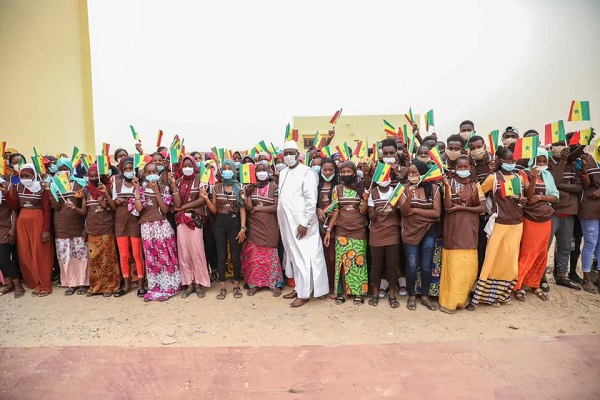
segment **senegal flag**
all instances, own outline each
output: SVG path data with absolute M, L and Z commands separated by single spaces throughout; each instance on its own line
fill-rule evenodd
M 513 158 L 517 160 L 518 159 L 528 159 L 537 157 L 538 140 L 538 136 L 531 136 L 529 137 L 519 138 L 515 143 L 514 153 Z
M 412 108 L 410 107 L 409 106 L 409 111 L 406 115 L 405 113 L 405 117 L 407 120 L 411 125 L 411 127 L 414 123 L 414 117 L 412 112 Z
M 6 160 L 2 159 L 0 159 L 0 176 L 6 175 Z
M 576 131 L 569 142 L 569 145 L 581 145 L 586 146 L 590 144 L 592 131 L 591 132 L 591 128 L 587 128 L 579 131 Z
M 163 130 L 161 130 L 159 129 L 158 131 L 156 145 L 157 148 L 161 146 L 162 139 L 163 137 Z
M 345 141 L 342 145 L 336 146 L 336 148 L 340 154 L 340 156 L 342 161 L 349 161 L 352 155 L 352 150 L 346 142 Z
M 568 118 L 568 121 L 590 121 L 589 101 L 572 101 L 572 102 Z
M 268 148 L 266 144 L 263 139 L 263 141 L 260 141 L 255 147 L 255 149 L 259 152 L 268 152 Z
M 426 131 L 428 132 L 429 130 L 429 126 L 435 126 L 434 119 L 433 109 L 431 110 L 429 110 L 425 115 L 425 119 Z
M 286 129 L 284 141 L 290 141 L 292 140 L 297 142 L 298 140 L 298 130 L 296 129 L 292 129 L 289 123 L 286 125 Z
M 57 174 L 52 177 L 53 183 L 61 194 L 65 194 L 71 191 L 71 187 L 68 176 L 67 174 Z
M 330 124 L 335 125 L 340 116 L 342 112 L 342 109 L 336 111 L 330 121 Z
M 394 190 L 394 191 L 388 200 L 388 203 L 394 206 L 396 205 L 403 193 L 405 189 L 404 185 L 403 185 L 399 183 Z
M 378 162 L 375 170 L 373 176 L 372 181 L 375 183 L 386 181 L 390 180 L 391 168 L 390 164 L 386 164 L 379 162 Z
M 384 130 L 387 135 L 392 136 L 397 136 L 396 129 L 391 123 L 384 119 L 383 118 L 384 126 Z
M 74 147 L 71 160 L 73 166 L 76 166 L 78 163 L 81 157 L 81 153 L 78 147 Z
M 354 149 L 353 155 L 357 156 L 358 157 L 365 157 L 367 152 L 366 148 L 366 144 L 362 141 L 359 141 L 356 146 L 355 151 Z
M 202 165 L 200 175 L 200 181 L 203 183 L 207 183 L 211 185 L 215 184 L 216 181 L 214 173 L 214 169 L 206 166 Z
M 39 176 L 44 175 L 46 174 L 46 170 L 45 165 L 43 161 L 43 157 L 39 155 L 35 155 L 32 157 L 32 161 L 34 165 L 36 171 Z
M 501 194 L 503 198 L 515 196 L 519 196 L 521 193 L 521 185 L 519 177 L 514 177 L 506 182 L 500 181 Z
M 243 184 L 255 184 L 256 182 L 255 168 L 255 164 L 249 163 L 245 164 L 241 164 L 239 168 L 239 174 L 240 182 Z
M 322 148 L 325 144 L 326 140 L 327 139 L 325 135 L 321 135 L 318 130 L 317 132 L 316 130 L 315 136 L 313 140 L 313 146 L 318 150 Z
M 321 149 L 321 153 L 323 154 L 324 158 L 330 158 L 332 153 L 330 147 L 331 146 L 326 146 Z
M 170 164 L 173 165 L 178 164 L 180 155 L 181 154 L 181 150 L 177 148 L 170 148 L 169 152 L 170 160 Z
M 442 179 L 442 172 L 438 166 L 439 165 L 433 164 L 425 174 L 420 177 L 420 182 L 428 182 Z
M 433 148 L 428 152 L 433 162 L 437 165 L 440 170 L 443 170 L 444 167 L 442 157 L 437 146 Z
M 554 123 L 545 125 L 545 140 L 546 144 L 551 144 L 563 141 L 567 140 L 566 139 L 564 124 L 562 120 Z
M 103 143 L 102 146 L 102 156 L 109 156 L 110 144 L 106 143 Z
M 133 126 L 134 125 L 130 125 L 130 129 L 132 133 L 133 139 L 141 143 L 141 139 L 139 135 Z
M 492 156 L 496 154 L 498 143 L 499 134 L 499 130 L 494 130 L 488 134 L 488 143 L 490 152 Z
M 97 158 L 98 170 L 98 174 L 101 175 L 108 175 L 109 173 L 109 161 L 108 156 L 104 155 L 98 155 Z
M 338 202 L 337 200 L 334 200 L 330 205 L 323 210 L 324 213 L 327 214 L 332 212 L 337 208 Z
M 377 160 L 379 155 L 378 154 L 380 143 L 381 142 L 377 141 L 372 145 L 372 151 L 371 158 Z
M 93 161 L 91 155 L 88 154 L 81 158 L 81 162 L 86 171 L 90 169 L 89 168 L 93 163 Z

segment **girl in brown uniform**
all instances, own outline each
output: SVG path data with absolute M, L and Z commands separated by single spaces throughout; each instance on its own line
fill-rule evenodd
M 17 266 L 13 261 L 11 257 L 13 246 L 16 240 L 16 221 L 17 215 L 16 211 L 12 210 L 7 200 L 8 190 L 8 183 L 0 176 L 0 269 L 7 285 L 0 291 L 0 295 L 4 295 L 9 293 L 14 290 L 14 297 L 19 298 L 23 296 L 25 291 L 21 284 L 19 277 L 19 270 Z
M 333 195 L 333 188 L 337 185 L 339 180 L 337 167 L 334 161 L 330 157 L 321 161 L 319 176 L 318 193 L 317 214 L 320 225 L 320 232 L 323 239 L 327 228 L 325 223 L 331 216 L 331 212 L 325 212 L 332 203 Z M 324 247 L 324 254 L 327 267 L 327 271 L 330 289 L 330 298 L 335 300 L 336 296 L 334 287 L 335 263 L 335 245 Z

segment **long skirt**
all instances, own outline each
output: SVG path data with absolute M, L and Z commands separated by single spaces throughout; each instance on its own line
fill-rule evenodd
M 54 249 L 53 240 L 51 239 L 46 243 L 42 243 L 43 217 L 43 210 L 39 209 L 24 209 L 20 211 L 17 221 L 17 243 L 19 263 L 25 283 L 28 287 L 37 291 L 43 290 L 49 293 L 52 292 L 51 278 L 54 261 Z
M 66 287 L 89 286 L 88 257 L 88 248 L 87 244 L 82 237 L 74 237 L 76 238 L 62 239 L 56 238 L 57 254 L 60 270 L 60 276 L 61 286 Z
M 524 218 L 523 221 L 523 231 L 519 254 L 518 269 L 518 280 L 514 290 L 520 290 L 524 284 L 533 289 L 539 288 L 541 280 L 545 272 L 547 263 L 548 253 L 548 244 L 550 240 L 552 222 L 551 220 L 541 223 L 537 223 Z
M 484 263 L 478 280 L 476 286 L 472 301 L 475 304 L 482 303 L 493 304 L 498 302 L 502 303 L 510 300 L 511 293 L 517 282 L 518 274 L 518 264 L 519 254 L 517 250 L 519 248 L 523 229 L 523 224 L 513 225 L 506 225 L 495 223 L 492 234 L 488 241 Z
M 366 256 L 367 244 L 366 240 L 352 239 L 345 237 L 338 236 L 335 241 L 336 251 L 335 276 L 334 285 L 337 295 L 342 295 L 344 294 L 358 296 L 365 296 L 368 292 L 368 273 Z
M 191 229 L 184 224 L 180 224 L 177 228 L 177 241 L 178 259 L 182 283 L 183 285 L 198 284 L 206 287 L 210 287 L 210 280 L 206 255 L 204 247 L 203 230 L 198 228 Z
M 101 235 L 88 235 L 89 261 L 89 271 L 90 293 L 113 293 L 119 289 L 121 279 L 119 262 L 116 251 L 115 237 L 113 233 Z
M 277 248 L 273 248 L 262 246 L 258 246 L 253 243 L 247 242 L 241 254 L 242 270 L 244 276 L 248 284 L 251 288 L 256 287 L 266 287 L 273 289 L 283 286 L 283 280 L 282 269 L 278 254 Z
M 141 231 L 145 261 L 148 286 L 148 291 L 144 298 L 146 300 L 165 300 L 179 293 L 181 286 L 181 278 L 179 270 L 177 254 L 177 245 L 174 231 L 168 220 L 159 220 L 157 221 L 145 222 L 141 224 Z
M 469 302 L 469 294 L 477 279 L 478 269 L 478 256 L 477 249 L 458 249 L 452 250 L 442 249 L 442 263 L 439 293 L 439 302 L 440 306 L 448 310 L 453 310 L 466 307 Z

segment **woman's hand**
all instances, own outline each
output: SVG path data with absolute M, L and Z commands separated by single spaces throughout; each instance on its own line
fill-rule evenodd
M 362 198 L 364 202 L 368 201 L 370 195 L 370 191 L 369 190 L 365 190 L 363 193 Z
M 208 199 L 208 194 L 205 188 L 201 188 L 199 191 L 199 193 L 200 197 L 201 197 L 206 200 Z
M 319 208 L 317 208 L 317 216 L 320 222 L 325 222 L 326 216 L 323 210 Z
M 246 237 L 246 231 L 243 229 L 241 229 L 237 235 L 236 238 L 239 244 L 243 243 Z
M 65 202 L 65 206 L 71 210 L 74 210 L 76 207 L 72 201 L 68 200 Z
M 325 247 L 329 247 L 331 238 L 331 231 L 327 230 L 324 237 L 323 242 L 325 246 Z
M 107 190 L 105 185 L 103 184 L 99 184 L 98 187 L 98 192 L 102 195 L 104 196 L 106 194 Z
M 41 237 L 42 243 L 48 243 L 50 240 L 51 239 L 50 232 L 43 232 Z
M 159 188 L 158 183 L 154 181 L 155 182 L 150 182 L 148 183 L 148 187 L 157 195 L 159 195 Z

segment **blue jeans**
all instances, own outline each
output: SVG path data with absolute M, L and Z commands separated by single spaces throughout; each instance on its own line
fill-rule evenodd
M 581 255 L 582 261 L 582 268 L 583 272 L 587 273 L 591 272 L 594 253 L 596 258 L 600 260 L 600 243 L 599 238 L 600 224 L 600 220 L 590 220 L 580 219 L 583 235 L 583 247 Z
M 407 285 L 407 290 L 410 297 L 415 295 L 416 278 L 417 268 L 419 265 L 421 269 L 421 292 L 424 296 L 429 294 L 431 282 L 433 257 L 437 235 L 437 231 L 435 223 L 427 232 L 421 241 L 418 245 L 412 245 L 404 244 L 406 265 L 405 270 Z

